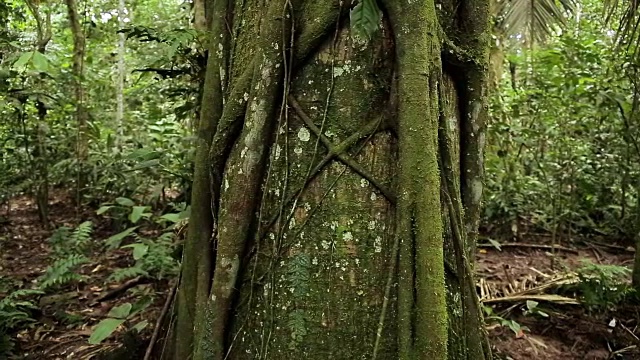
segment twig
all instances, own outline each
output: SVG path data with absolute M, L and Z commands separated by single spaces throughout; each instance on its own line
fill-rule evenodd
M 507 268 L 506 264 L 504 264 L 502 265 L 503 271 L 507 279 L 509 286 L 511 286 L 513 292 L 517 291 L 516 290 L 516 287 L 515 283 L 512 278 Z
M 549 245 L 534 244 L 516 243 L 508 243 L 504 244 L 500 244 L 499 247 L 516 247 L 527 248 L 542 249 L 551 250 L 555 249 L 576 254 L 580 254 L 577 250 L 557 245 L 553 246 Z M 478 244 L 477 247 L 480 248 L 492 248 L 497 247 L 492 244 Z
M 157 340 L 162 323 L 163 320 L 167 313 L 176 292 L 177 288 L 178 281 L 176 281 L 172 287 L 170 292 L 166 299 L 163 307 L 157 319 L 155 326 L 154 331 L 151 338 L 146 350 L 143 360 L 150 360 L 152 352 L 154 345 Z
M 595 246 L 607 248 L 620 251 L 623 252 L 634 252 L 634 250 L 631 250 L 622 246 L 615 245 L 609 244 L 593 241 L 585 242 L 585 243 L 590 244 Z
M 143 283 L 147 282 L 149 280 L 145 277 L 139 276 L 129 280 L 124 283 L 100 296 L 93 301 L 93 305 L 94 304 L 108 300 L 112 299 L 129 289 Z
M 572 298 L 555 295 L 545 295 L 521 295 L 501 297 L 500 298 L 486 299 L 480 301 L 485 304 L 491 303 L 508 302 L 519 302 L 529 300 L 534 300 L 545 301 L 560 304 L 581 304 L 577 300 Z

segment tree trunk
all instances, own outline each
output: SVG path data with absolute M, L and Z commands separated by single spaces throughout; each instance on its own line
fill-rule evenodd
M 116 146 L 119 147 L 121 138 L 124 134 L 124 92 L 125 74 L 126 70 L 125 65 L 125 57 L 126 53 L 125 40 L 125 34 L 121 31 L 118 35 L 118 55 L 117 78 L 116 100 L 117 104 L 116 115 Z M 125 25 L 125 0 L 119 0 L 118 13 L 118 19 L 119 29 L 123 29 Z
M 269 2 L 231 0 L 209 3 L 211 39 L 199 128 L 191 217 L 179 292 L 173 359 L 307 358 L 312 359 L 490 359 L 490 352 L 484 333 L 471 265 L 478 225 L 482 182 L 486 78 L 488 54 L 488 0 L 450 1 L 437 5 L 431 0 L 407 2 L 381 1 L 382 27 L 367 40 L 353 40 L 347 15 L 352 7 L 339 1 L 275 0 Z M 350 17 L 376 18 L 378 5 L 367 0 Z
M 73 62 L 72 68 L 74 80 L 76 111 L 76 119 L 78 128 L 76 141 L 78 166 L 77 192 L 78 196 L 77 201 L 80 202 L 80 195 L 86 183 L 83 166 L 88 158 L 88 143 L 87 130 L 88 114 L 84 100 L 85 96 L 84 89 L 82 82 L 84 74 L 85 42 L 86 41 L 80 20 L 76 0 L 66 0 L 68 15 L 74 43 Z
M 44 103 L 38 98 L 36 102 L 37 115 L 38 119 L 36 126 L 36 149 L 37 156 L 34 156 L 33 163 L 37 176 L 35 180 L 36 188 L 36 202 L 40 221 L 45 228 L 49 228 L 49 183 L 48 172 L 49 160 L 47 156 L 46 143 L 48 135 L 48 126 L 46 121 L 47 109 Z M 36 22 L 37 28 L 36 51 L 42 54 L 46 53 L 46 48 L 52 37 L 51 20 L 51 14 L 48 10 L 43 19 L 38 3 L 30 1 L 25 1 Z

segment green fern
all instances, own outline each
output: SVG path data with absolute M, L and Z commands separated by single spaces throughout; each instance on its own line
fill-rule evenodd
M 27 324 L 35 321 L 32 317 L 30 310 L 38 308 L 31 298 L 42 293 L 42 291 L 29 289 L 20 289 L 11 292 L 2 299 L 0 299 L 0 358 L 3 358 L 11 354 L 11 350 L 15 345 L 10 333 L 17 329 L 23 328 Z
M 70 228 L 64 226 L 56 229 L 48 241 L 52 245 L 53 251 L 53 257 L 60 257 L 71 254 L 84 253 L 91 244 L 93 227 L 92 222 L 87 221 L 78 225 L 72 233 Z
M 380 23 L 382 18 L 382 14 L 376 0 L 360 0 L 356 6 L 351 10 L 350 15 L 351 32 L 355 39 L 371 39 L 371 38 L 379 28 Z
M 141 268 L 137 266 L 130 267 L 117 269 L 111 274 L 107 280 L 109 282 L 120 282 L 124 280 L 134 278 L 138 276 L 148 276 L 147 272 Z
M 311 262 L 308 255 L 300 253 L 293 256 L 287 264 L 287 269 L 289 286 L 293 292 L 294 298 L 299 299 L 303 298 L 308 294 L 309 290 L 310 274 L 309 270 Z
M 307 328 L 305 312 L 301 309 L 297 309 L 290 313 L 288 319 L 287 324 L 291 332 L 291 340 L 289 344 L 289 348 L 293 350 L 302 342 L 304 338 L 308 333 Z
M 625 267 L 616 265 L 605 265 L 595 264 L 587 260 L 583 260 L 581 267 L 576 270 L 579 280 L 577 287 L 582 294 L 581 298 L 585 305 L 592 310 L 600 310 L 614 307 L 623 301 L 633 290 L 629 281 L 631 270 Z
M 76 247 L 81 250 L 85 250 L 90 244 L 92 237 L 91 237 L 93 229 L 92 222 L 88 221 L 78 224 L 78 226 L 75 230 L 71 236 L 70 241 L 71 245 Z
M 80 281 L 85 279 L 85 276 L 76 273 L 77 268 L 81 265 L 89 261 L 86 256 L 79 254 L 72 254 L 56 260 L 52 265 L 48 267 L 45 274 L 41 277 L 40 288 L 44 290 L 56 286 L 62 286 L 72 282 Z

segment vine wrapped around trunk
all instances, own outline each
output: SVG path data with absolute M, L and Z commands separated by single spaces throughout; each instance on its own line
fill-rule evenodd
M 312 358 L 490 359 L 473 281 L 470 260 L 478 224 L 479 195 L 482 190 L 482 155 L 486 81 L 488 6 L 484 1 L 449 1 L 437 7 L 433 0 L 363 2 L 355 8 L 344 1 L 273 0 L 228 0 L 206 2 L 211 38 L 202 104 L 189 236 L 185 246 L 173 350 L 164 357 L 176 359 Z M 353 38 L 348 18 L 369 21 L 369 39 Z M 381 13 L 380 25 L 370 21 Z

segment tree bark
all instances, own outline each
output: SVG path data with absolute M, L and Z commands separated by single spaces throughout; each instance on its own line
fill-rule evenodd
M 347 16 L 351 7 L 341 1 L 274 0 L 270 1 L 216 1 L 209 10 L 211 40 L 199 127 L 190 224 L 179 291 L 173 359 L 233 359 L 278 358 L 341 359 L 370 358 L 480 360 L 490 358 L 471 268 L 482 192 L 486 74 L 488 58 L 488 0 L 448 1 L 437 7 L 433 0 L 379 2 L 382 15 L 381 28 L 366 41 L 352 39 Z

